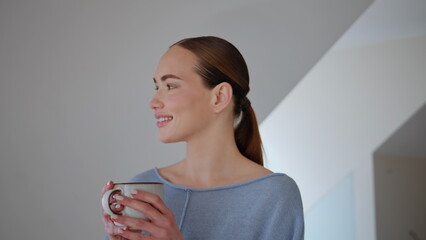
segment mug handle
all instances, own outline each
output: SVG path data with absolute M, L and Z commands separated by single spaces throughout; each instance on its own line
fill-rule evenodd
M 109 215 L 113 215 L 117 214 L 112 211 L 110 207 L 109 200 L 112 193 L 117 192 L 117 191 L 122 192 L 122 189 L 118 188 L 114 188 L 107 191 L 103 194 L 102 201 L 102 206 L 105 212 L 109 214 Z

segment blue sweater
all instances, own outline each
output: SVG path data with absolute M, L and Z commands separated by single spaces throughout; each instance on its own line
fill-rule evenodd
M 293 179 L 284 174 L 276 173 L 241 183 L 218 187 L 208 188 L 191 188 L 178 185 L 169 182 L 160 176 L 156 168 L 133 177 L 132 182 L 161 182 L 165 184 L 165 203 L 175 215 L 176 221 L 185 240 L 225 240 L 229 239 L 236 240 L 258 240 L 262 239 L 299 240 L 304 239 L 304 223 L 302 203 L 299 190 Z

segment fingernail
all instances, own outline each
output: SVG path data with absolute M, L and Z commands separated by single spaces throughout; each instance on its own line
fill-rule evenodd
M 117 200 L 123 200 L 124 199 L 123 196 L 117 194 L 113 196 L 115 197 L 114 198 Z
M 117 215 L 113 214 L 111 216 L 112 219 L 117 219 L 119 217 Z
M 110 185 L 112 185 L 112 181 L 110 179 L 107 183 L 108 187 Z
M 121 208 L 121 204 L 116 204 L 115 203 L 114 208 L 117 209 Z
M 131 189 L 131 194 L 137 194 L 139 192 L 135 189 L 133 189 L 132 191 Z

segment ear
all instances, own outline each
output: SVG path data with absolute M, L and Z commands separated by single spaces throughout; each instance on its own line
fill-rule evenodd
M 225 82 L 222 82 L 213 88 L 213 99 L 212 97 L 213 105 L 213 110 L 217 113 L 221 112 L 229 106 L 233 98 L 233 92 L 232 87 L 229 83 Z

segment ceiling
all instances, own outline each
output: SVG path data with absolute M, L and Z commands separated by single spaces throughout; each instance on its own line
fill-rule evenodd
M 347 31 L 336 44 L 334 47 L 338 48 L 343 47 L 352 47 L 372 44 L 385 41 L 421 35 L 426 34 L 426 1 L 420 0 L 375 0 L 370 6 Z

